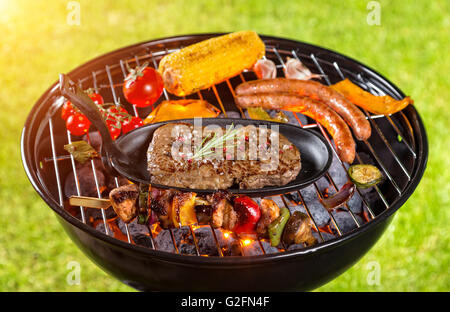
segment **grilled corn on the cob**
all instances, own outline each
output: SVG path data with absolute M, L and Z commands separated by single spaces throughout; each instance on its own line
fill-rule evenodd
M 178 96 L 185 96 L 206 88 L 230 78 L 251 67 L 265 54 L 265 45 L 256 33 L 252 31 L 241 31 L 209 39 L 192 45 L 170 54 L 163 57 L 159 65 L 158 71 L 162 75 L 166 90 Z

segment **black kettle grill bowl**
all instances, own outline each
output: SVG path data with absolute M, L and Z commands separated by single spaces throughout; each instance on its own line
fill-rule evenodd
M 61 102 L 57 97 L 59 84 L 55 83 L 39 99 L 28 116 L 21 138 L 22 161 L 29 180 L 38 193 L 53 210 L 66 232 L 85 254 L 105 271 L 138 290 L 245 291 L 256 291 L 311 290 L 333 279 L 358 261 L 376 242 L 390 223 L 395 213 L 405 202 L 416 188 L 425 170 L 428 153 L 428 146 L 425 129 L 418 113 L 412 105 L 389 117 L 371 116 L 372 136 L 368 142 L 358 142 L 357 152 L 365 151 L 371 155 L 387 176 L 386 181 L 377 189 L 380 199 L 370 207 L 371 220 L 351 231 L 331 240 L 297 250 L 253 256 L 211 257 L 192 256 L 155 250 L 128 243 L 104 234 L 69 214 L 64 208 L 64 197 L 61 185 L 63 177 L 71 171 L 70 161 L 65 162 L 53 160 L 49 169 L 43 171 L 43 155 L 52 156 L 63 155 L 62 146 L 67 143 L 67 132 L 58 114 Z M 397 99 L 403 98 L 404 94 L 393 84 L 378 73 L 356 61 L 335 52 L 301 42 L 265 36 L 261 36 L 267 47 L 267 57 L 274 59 L 280 68 L 286 56 L 297 57 L 314 72 L 324 75 L 324 83 L 333 83 L 347 77 L 372 91 L 387 94 Z M 99 57 L 75 69 L 68 74 L 72 80 L 101 88 L 111 86 L 111 101 L 117 102 L 117 92 L 112 85 L 114 75 L 123 68 L 125 60 L 138 63 L 145 59 L 151 59 L 156 66 L 160 56 L 179 48 L 220 34 L 202 34 L 181 36 L 150 41 L 123 48 Z M 229 110 L 232 101 L 219 101 L 225 110 Z M 222 93 L 219 85 L 216 92 Z

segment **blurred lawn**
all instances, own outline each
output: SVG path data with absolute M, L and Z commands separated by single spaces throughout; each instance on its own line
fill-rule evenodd
M 0 126 L 0 291 L 127 291 L 132 290 L 107 275 L 84 256 L 65 234 L 51 211 L 37 195 L 26 178 L 20 161 L 19 138 L 25 119 L 35 101 L 57 78 L 58 73 L 65 72 L 100 54 L 141 41 L 180 34 L 251 29 L 260 33 L 301 40 L 333 49 L 363 62 L 388 77 L 413 98 L 426 126 L 429 138 L 430 152 L 427 171 L 416 192 L 398 214 L 387 232 L 372 250 L 357 264 L 338 278 L 318 290 L 327 291 L 450 291 L 450 280 L 448 270 L 450 262 L 449 254 L 450 192 L 449 127 L 450 113 L 448 108 L 450 63 L 448 58 L 450 32 L 449 2 L 445 0 L 381 1 L 381 26 L 369 26 L 366 22 L 368 1 L 202 1 L 99 1 L 81 1 L 81 26 L 69 26 L 66 22 L 68 1 L 30 0 L 0 0 L 0 103 L 1 107 Z M 81 264 L 81 286 L 71 286 L 66 283 L 67 265 L 73 259 Z M 373 260 L 380 265 L 381 279 L 379 285 L 369 285 L 367 279 L 372 269 Z

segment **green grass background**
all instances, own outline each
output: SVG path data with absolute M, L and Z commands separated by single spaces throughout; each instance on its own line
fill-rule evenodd
M 339 277 L 317 290 L 325 291 L 450 291 L 449 269 L 450 177 L 449 74 L 450 70 L 449 53 L 450 23 L 449 2 L 445 0 L 381 1 L 381 26 L 369 26 L 366 21 L 368 1 L 211 1 L 174 1 L 170 0 L 158 1 L 79 1 L 81 9 L 81 26 L 71 26 L 66 23 L 68 1 L 45 0 L 0 0 L 0 284 L 0 291 L 128 291 L 133 290 L 106 274 L 83 255 L 65 234 L 51 211 L 37 195 L 28 181 L 21 164 L 19 142 L 21 130 L 28 113 L 36 100 L 57 78 L 58 73 L 65 72 L 96 56 L 127 45 L 146 40 L 180 34 L 251 29 L 261 33 L 305 41 L 335 50 L 361 61 L 388 77 L 413 98 L 427 129 L 430 148 L 428 167 L 418 189 L 399 212 L 385 235 L 357 264 Z M 81 263 L 81 284 L 73 286 L 66 284 L 67 265 L 71 260 Z M 368 284 L 374 264 L 380 264 L 380 285 Z

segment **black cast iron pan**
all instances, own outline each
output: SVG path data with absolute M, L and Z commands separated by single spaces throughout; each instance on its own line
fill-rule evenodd
M 115 141 L 111 137 L 107 127 L 99 111 L 93 101 L 65 75 L 60 74 L 60 92 L 85 114 L 101 134 L 102 138 L 102 159 L 105 167 L 117 172 L 134 182 L 146 183 L 159 188 L 169 188 L 200 193 L 211 193 L 218 190 L 206 189 L 192 189 L 157 184 L 149 182 L 151 177 L 147 168 L 147 151 L 155 130 L 159 127 L 170 122 L 181 122 L 193 124 L 195 119 L 186 119 L 157 123 L 144 126 L 129 132 Z M 246 189 L 232 188 L 227 191 L 255 196 L 265 196 L 279 194 L 300 189 L 309 185 L 325 174 L 332 163 L 332 151 L 323 138 L 315 133 L 290 124 L 244 119 L 218 118 L 202 118 L 202 126 L 214 124 L 224 128 L 230 125 L 240 125 L 244 126 L 251 125 L 266 125 L 268 129 L 273 125 L 277 125 L 280 133 L 296 146 L 301 155 L 301 170 L 295 180 L 284 186 L 272 186 L 256 189 Z

